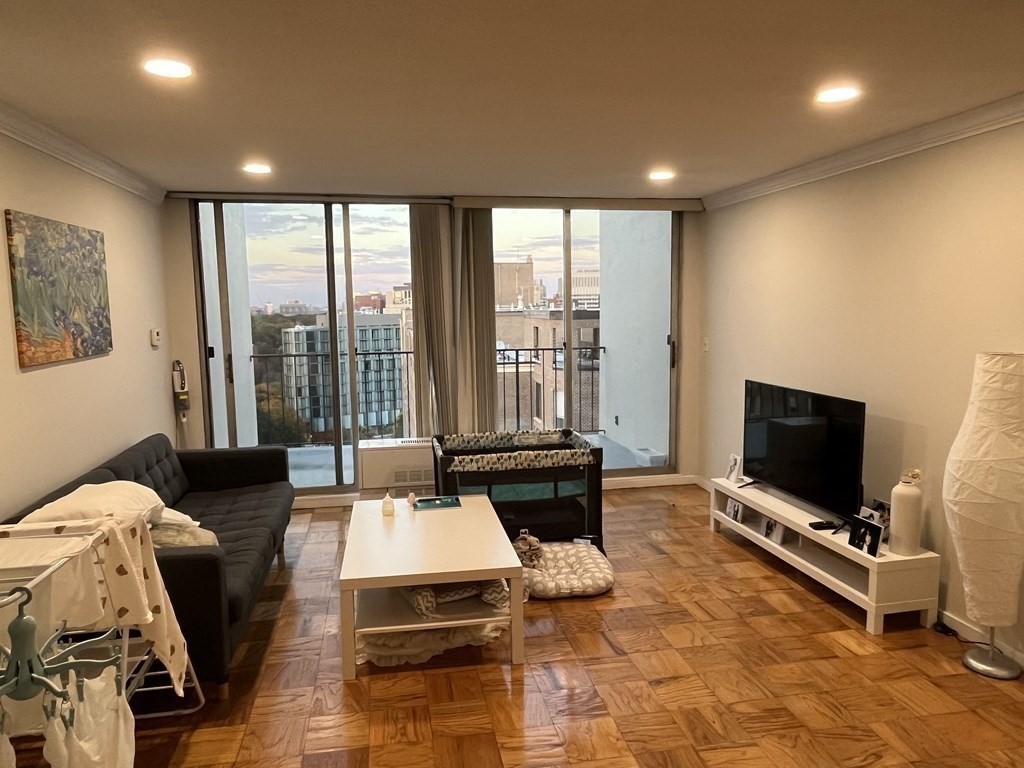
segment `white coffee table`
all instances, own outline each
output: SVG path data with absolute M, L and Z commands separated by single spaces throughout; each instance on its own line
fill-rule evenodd
M 341 660 L 344 680 L 356 677 L 355 649 L 356 635 L 510 622 L 512 664 L 522 664 L 524 656 L 522 587 L 523 567 L 486 495 L 460 497 L 462 507 L 414 510 L 405 501 L 395 500 L 395 516 L 382 516 L 380 500 L 355 502 L 340 574 L 341 619 Z M 424 619 L 394 588 L 414 585 L 494 579 L 509 579 L 511 594 L 510 608 L 499 609 L 479 601 L 461 601 L 438 606 L 442 619 Z

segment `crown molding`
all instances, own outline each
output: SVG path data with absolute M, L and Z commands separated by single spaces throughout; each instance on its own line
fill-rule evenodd
M 0 133 L 42 152 L 65 163 L 154 203 L 162 202 L 166 190 L 149 180 L 90 149 L 5 103 L 0 102 Z
M 705 209 L 712 210 L 816 181 L 1019 123 L 1024 122 L 1024 92 L 853 148 L 757 180 L 708 195 L 703 198 Z

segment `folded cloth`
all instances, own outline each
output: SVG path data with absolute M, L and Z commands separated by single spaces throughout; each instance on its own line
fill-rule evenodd
M 527 534 L 523 534 L 513 541 L 513 546 L 522 563 L 525 568 L 537 568 L 541 562 L 542 554 L 542 550 L 540 542 L 537 538 Z
M 175 547 L 210 546 L 217 546 L 219 542 L 214 532 L 205 528 L 163 524 L 149 529 L 154 548 Z
M 187 515 L 176 510 L 168 508 L 164 508 L 158 527 L 199 527 L 200 523 Z

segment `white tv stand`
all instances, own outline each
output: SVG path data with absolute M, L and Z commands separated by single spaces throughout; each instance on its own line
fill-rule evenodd
M 886 544 L 880 544 L 877 558 L 848 545 L 848 535 L 810 529 L 809 523 L 821 518 L 755 487 L 744 487 L 723 478 L 711 480 L 710 528 L 716 533 L 723 526 L 738 533 L 867 611 L 866 630 L 872 634 L 881 634 L 885 614 L 918 610 L 923 625 L 931 626 L 937 617 L 940 555 L 927 551 L 915 556 L 903 556 L 890 553 Z M 782 544 L 774 543 L 760 533 L 763 516 L 772 518 L 789 530 Z M 725 515 L 728 498 L 738 499 L 745 507 L 741 523 Z

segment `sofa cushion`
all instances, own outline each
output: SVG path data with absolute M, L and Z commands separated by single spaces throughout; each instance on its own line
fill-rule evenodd
M 110 471 L 120 480 L 129 480 L 154 489 L 166 506 L 174 506 L 189 491 L 188 481 L 182 469 L 180 462 L 168 437 L 163 434 L 155 434 L 146 438 L 114 457 L 103 463 L 101 467 Z
M 189 493 L 178 502 L 177 509 L 200 523 L 202 527 L 214 532 L 223 551 L 229 620 L 233 624 L 246 619 L 259 596 L 265 577 L 288 525 L 294 492 L 291 484 L 282 482 L 228 490 Z
M 246 620 L 259 596 L 266 574 L 275 555 L 271 532 L 264 528 L 255 528 L 245 531 L 228 531 L 217 534 L 218 541 L 225 554 L 224 564 L 229 624 Z
M 289 482 L 277 482 L 243 488 L 218 491 L 190 492 L 174 508 L 189 516 L 203 527 L 214 531 L 220 540 L 223 532 L 249 530 L 255 528 L 264 528 L 272 531 L 274 548 L 282 541 L 289 521 L 295 491 Z

